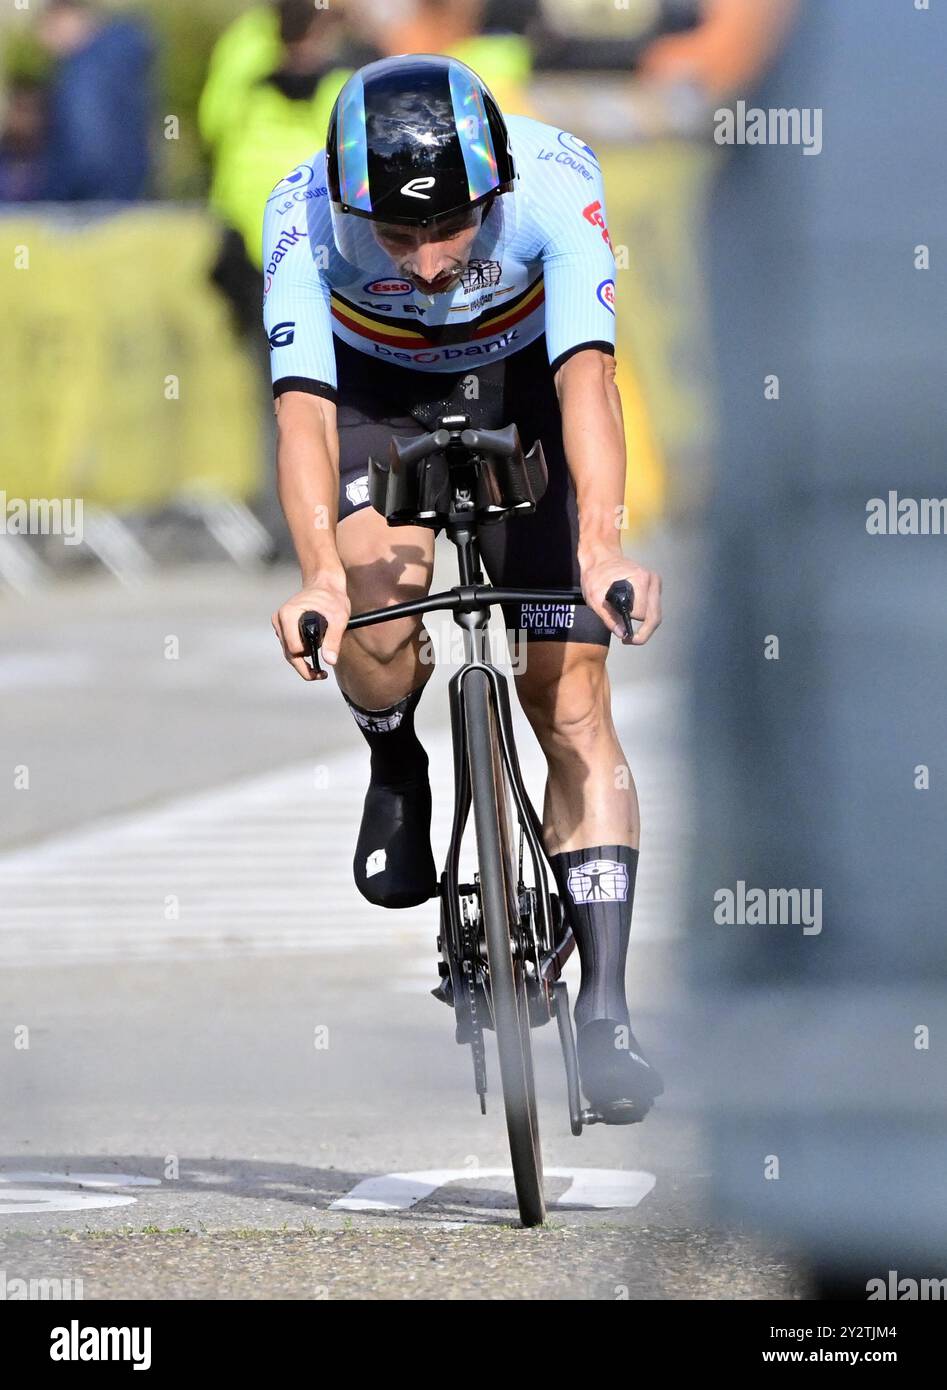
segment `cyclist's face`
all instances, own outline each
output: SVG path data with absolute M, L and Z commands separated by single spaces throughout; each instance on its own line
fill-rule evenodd
M 377 243 L 391 258 L 399 273 L 425 294 L 444 293 L 454 288 L 467 266 L 472 246 L 481 225 L 482 209 L 477 208 L 468 213 L 459 214 L 429 228 L 423 229 L 383 223 L 371 223 Z

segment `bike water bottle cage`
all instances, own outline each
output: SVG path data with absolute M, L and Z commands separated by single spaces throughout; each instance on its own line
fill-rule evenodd
M 443 416 L 435 432 L 407 439 L 391 439 L 389 462 L 369 459 L 369 494 L 372 505 L 392 526 L 421 525 L 437 531 L 448 525 L 461 525 L 474 519 L 477 525 L 496 523 L 514 515 L 532 513 L 547 490 L 548 472 L 540 441 L 525 454 L 515 425 L 496 432 L 471 428 L 468 416 Z

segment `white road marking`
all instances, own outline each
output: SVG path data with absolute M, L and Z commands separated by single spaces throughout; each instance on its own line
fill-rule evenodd
M 136 1204 L 137 1198 L 110 1194 L 61 1190 L 45 1187 L 0 1189 L 0 1216 L 33 1213 L 49 1213 L 117 1207 Z
M 357 1211 L 402 1211 L 410 1209 L 439 1189 L 457 1181 L 471 1185 L 484 1178 L 501 1177 L 514 1181 L 511 1170 L 504 1168 L 466 1168 L 429 1170 L 385 1174 L 363 1180 L 344 1197 L 333 1201 L 330 1209 Z M 655 1175 L 644 1171 L 570 1168 L 544 1168 L 545 1176 L 570 1179 L 569 1187 L 552 1205 L 561 1208 L 629 1209 L 636 1206 L 655 1187 Z
M 4 1186 L 20 1183 L 42 1184 L 51 1183 L 68 1183 L 80 1188 L 92 1188 L 161 1187 L 161 1179 L 117 1173 L 75 1173 L 35 1171 L 2 1171 L 0 1175 L 0 1197 L 2 1199 Z
M 298 953 L 338 953 L 387 947 L 404 965 L 379 972 L 393 989 L 414 988 L 422 957 L 429 962 L 429 988 L 436 983 L 436 910 L 433 904 L 392 914 L 366 904 L 353 885 L 351 866 L 367 776 L 367 752 L 354 725 L 344 751 L 326 759 L 315 746 L 309 762 L 166 803 L 160 808 L 114 817 L 0 856 L 0 969 L 66 964 L 167 961 Z M 681 865 L 686 846 L 688 793 L 680 750 L 671 742 L 642 735 L 652 725 L 672 738 L 676 682 L 655 682 L 624 688 L 615 704 L 618 724 L 631 730 L 627 748 L 644 809 L 645 827 L 637 889 L 633 941 L 662 940 L 678 933 Z M 422 731 L 432 770 L 435 812 L 432 836 L 437 862 L 442 862 L 450 832 L 452 781 L 449 730 Z M 528 730 L 520 750 L 525 779 L 535 802 L 541 803 L 545 765 Z
M 137 1197 L 103 1192 L 105 1188 L 161 1187 L 160 1179 L 120 1173 L 74 1173 L 35 1171 L 1 1171 L 0 1176 L 0 1216 L 33 1213 L 50 1213 L 118 1207 L 137 1204 Z M 59 1189 L 48 1184 L 70 1184 L 71 1188 Z

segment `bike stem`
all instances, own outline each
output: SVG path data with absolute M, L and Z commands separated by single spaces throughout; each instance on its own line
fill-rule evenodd
M 352 617 L 346 627 L 351 630 L 407 617 L 419 616 L 436 611 L 452 611 L 455 621 L 464 631 L 465 656 L 467 663 L 486 664 L 486 636 L 492 606 L 505 603 L 534 602 L 585 604 L 581 589 L 547 590 L 496 587 L 484 584 L 475 518 L 454 512 L 445 530 L 457 553 L 460 584 L 446 591 L 382 609 L 372 610 Z

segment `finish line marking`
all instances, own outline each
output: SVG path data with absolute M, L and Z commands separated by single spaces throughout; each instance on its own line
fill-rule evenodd
M 512 1180 L 512 1171 L 507 1168 L 466 1168 L 414 1171 L 381 1175 L 363 1180 L 344 1197 L 333 1202 L 329 1210 L 368 1211 L 404 1211 L 410 1209 L 442 1187 L 459 1182 L 471 1185 L 481 1178 L 504 1177 Z M 573 1168 L 545 1168 L 544 1176 L 570 1179 L 569 1186 L 553 1204 L 558 1208 L 628 1209 L 637 1206 L 656 1184 L 655 1175 L 644 1171 Z

